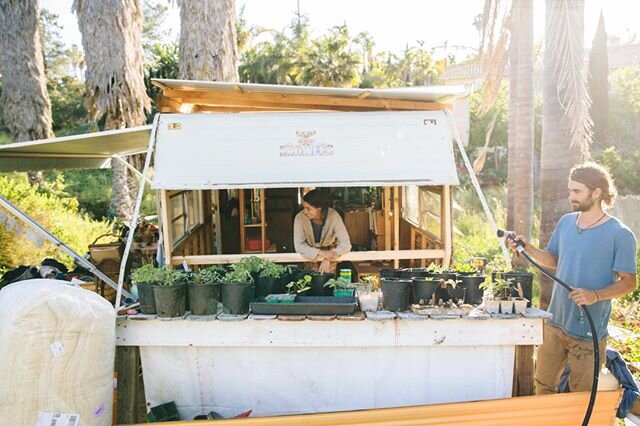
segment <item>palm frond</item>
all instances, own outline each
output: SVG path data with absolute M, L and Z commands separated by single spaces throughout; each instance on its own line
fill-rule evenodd
M 589 157 L 589 146 L 593 137 L 593 122 L 589 114 L 591 100 L 588 89 L 584 64 L 583 45 L 583 11 L 573 12 L 572 8 L 579 7 L 580 2 L 575 2 L 571 0 L 557 0 L 554 5 L 557 9 L 556 13 L 547 14 L 550 20 L 547 24 L 558 30 L 547 32 L 549 39 L 546 46 L 554 46 L 550 53 L 554 67 L 554 74 L 557 79 L 557 92 L 558 100 L 565 113 L 565 117 L 570 120 L 571 138 L 571 148 L 577 147 L 585 159 Z

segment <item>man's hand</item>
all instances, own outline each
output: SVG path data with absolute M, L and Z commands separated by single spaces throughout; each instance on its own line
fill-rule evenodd
M 505 240 L 509 249 L 511 249 L 518 258 L 520 254 L 517 250 L 517 246 L 518 246 L 517 242 L 519 241 L 522 243 L 523 247 L 526 247 L 527 243 L 522 235 L 518 235 L 513 239 L 508 238 Z
M 595 291 L 590 290 L 581 288 L 577 288 L 569 293 L 569 298 L 574 301 L 577 305 L 581 306 L 586 305 L 586 306 L 591 305 L 599 301 L 598 296 Z
M 330 261 L 326 258 L 321 261 L 318 271 L 321 273 L 328 273 L 332 272 L 331 269 L 331 265 Z
M 338 255 L 335 251 L 331 250 L 322 250 L 319 252 L 319 256 L 323 258 L 325 260 L 333 261 L 337 260 L 339 256 Z

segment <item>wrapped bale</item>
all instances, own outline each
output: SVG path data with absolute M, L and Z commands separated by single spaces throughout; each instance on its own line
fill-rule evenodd
M 115 312 L 113 306 L 97 294 L 80 288 L 70 286 L 67 282 L 49 279 L 33 279 L 12 284 L 0 290 L 0 407 L 0 418 L 3 424 L 19 425 L 36 424 L 38 417 L 45 417 L 60 413 L 79 417 L 79 424 L 112 425 L 113 382 L 115 349 Z

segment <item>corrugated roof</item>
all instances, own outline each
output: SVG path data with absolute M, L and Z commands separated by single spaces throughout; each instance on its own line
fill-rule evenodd
M 27 142 L 14 143 L 0 146 L 0 172 L 37 170 L 99 168 L 103 167 L 114 155 L 126 156 L 146 152 L 152 125 L 140 126 L 140 127 L 91 133 Z

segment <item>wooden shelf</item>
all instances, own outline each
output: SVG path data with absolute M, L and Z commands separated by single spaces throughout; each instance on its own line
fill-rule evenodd
M 263 249 L 266 245 L 266 229 L 267 225 L 265 216 L 266 210 L 265 193 L 265 189 L 253 190 L 248 190 L 240 189 L 239 200 L 240 240 L 240 253 L 264 253 L 269 252 L 270 248 L 254 251 L 246 250 L 246 235 L 248 229 L 259 229 Z M 252 208 L 250 213 L 260 218 L 260 223 L 251 223 L 245 224 L 244 222 L 247 211 L 246 199 L 247 191 L 249 196 Z M 259 206 L 257 206 L 253 203 L 259 199 Z M 257 197 L 253 191 L 258 191 Z M 255 207 L 258 207 L 259 211 L 256 211 Z M 275 252 L 275 248 L 272 252 Z
M 259 228 L 263 226 L 261 223 L 258 223 L 254 224 L 245 224 L 241 225 L 244 226 L 246 228 Z M 267 226 L 266 222 L 264 225 L 265 226 Z
M 271 244 L 267 249 L 266 251 L 265 249 L 264 253 L 276 253 L 277 251 L 276 245 L 275 244 Z M 263 253 L 263 252 L 262 250 L 244 250 L 243 253 L 250 254 L 258 254 Z

